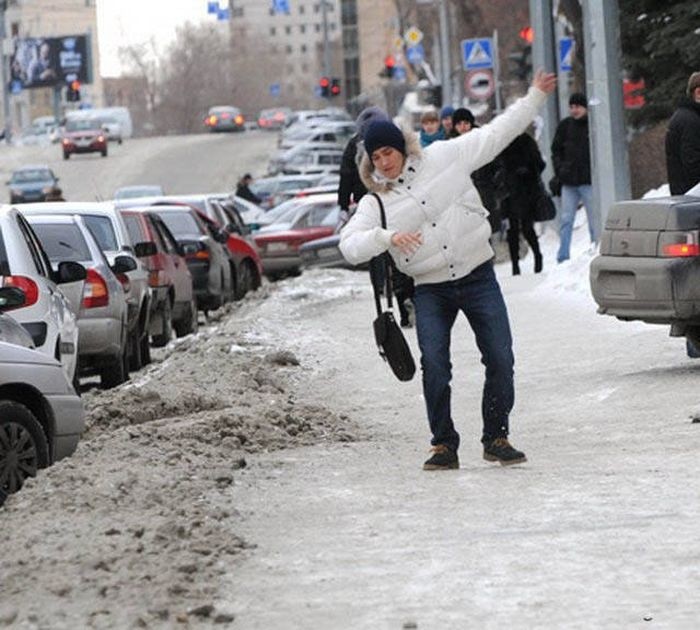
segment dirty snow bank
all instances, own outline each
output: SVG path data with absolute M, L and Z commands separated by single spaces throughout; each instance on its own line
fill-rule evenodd
M 91 390 L 84 394 L 88 429 L 75 455 L 29 480 L 21 492 L 9 498 L 0 513 L 5 541 L 0 570 L 0 626 L 65 628 L 170 627 L 176 623 L 229 623 L 234 619 L 228 611 L 213 607 L 219 579 L 246 543 L 234 534 L 238 515 L 231 499 L 236 470 L 246 466 L 246 453 L 328 441 L 352 441 L 364 436 L 346 417 L 294 398 L 298 384 L 313 377 L 313 368 L 304 366 L 288 348 L 288 325 L 309 303 L 351 298 L 351 290 L 315 287 L 313 273 L 307 290 L 301 282 L 264 287 L 252 297 L 215 314 L 216 324 L 195 335 L 171 343 L 164 351 L 154 351 L 155 361 L 123 386 L 110 391 Z

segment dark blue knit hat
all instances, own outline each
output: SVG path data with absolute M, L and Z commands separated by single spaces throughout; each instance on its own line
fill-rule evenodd
M 383 110 L 376 106 L 370 106 L 361 111 L 356 120 L 356 128 L 360 138 L 364 138 L 366 132 L 372 122 L 380 120 L 386 121 L 390 120 L 388 114 Z
M 373 152 L 382 147 L 392 147 L 405 155 L 406 151 L 405 140 L 403 133 L 395 124 L 390 121 L 374 121 L 370 125 L 365 133 L 364 140 L 364 146 L 368 155 L 371 156 Z

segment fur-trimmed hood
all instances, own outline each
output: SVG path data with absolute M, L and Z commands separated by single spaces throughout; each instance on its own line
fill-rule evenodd
M 375 170 L 370 158 L 366 151 L 363 151 L 363 155 L 359 167 L 359 172 L 361 180 L 369 192 L 386 192 L 390 190 L 392 186 L 392 181 L 379 175 Z M 401 128 L 406 144 L 406 159 L 402 173 L 399 178 L 406 172 L 409 167 L 416 169 L 422 158 L 422 149 L 420 145 L 419 136 L 411 130 Z

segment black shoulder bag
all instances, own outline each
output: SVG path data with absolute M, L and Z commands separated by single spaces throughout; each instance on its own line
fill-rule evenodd
M 408 381 L 412 379 L 417 369 L 409 346 L 402 332 L 393 315 L 392 308 L 392 288 L 391 267 L 388 263 L 389 252 L 385 252 L 382 256 L 382 260 L 385 272 L 387 305 L 389 310 L 383 311 L 379 291 L 375 283 L 373 283 L 374 295 L 377 317 L 373 323 L 374 333 L 380 356 L 387 362 L 398 379 L 402 381 Z M 386 229 L 386 218 L 383 204 L 378 194 L 373 194 L 379 204 L 382 228 Z

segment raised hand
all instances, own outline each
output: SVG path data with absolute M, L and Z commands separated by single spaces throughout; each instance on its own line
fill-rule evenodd
M 532 84 L 535 87 L 548 94 L 550 94 L 556 89 L 557 83 L 557 79 L 556 74 L 547 72 L 542 69 L 538 69 L 533 79 Z

